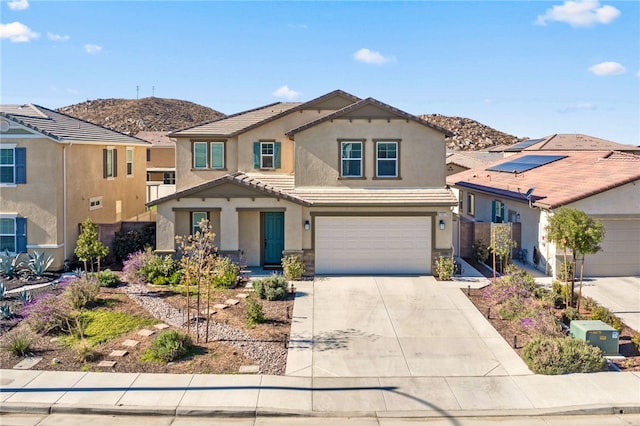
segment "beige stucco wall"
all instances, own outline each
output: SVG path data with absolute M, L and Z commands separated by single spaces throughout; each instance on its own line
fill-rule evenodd
M 295 178 L 297 187 L 331 186 L 362 187 L 443 187 L 445 183 L 445 143 L 443 134 L 413 121 L 399 120 L 372 120 L 356 119 L 350 120 L 337 119 L 321 123 L 296 134 L 296 149 L 295 160 L 298 171 Z M 375 179 L 375 146 L 374 139 L 400 140 L 399 179 Z M 340 179 L 340 164 L 339 139 L 365 139 L 363 157 L 364 178 Z
M 590 215 L 636 215 L 640 214 L 640 181 L 636 181 L 609 190 L 581 200 L 569 204 L 570 207 L 582 210 Z
M 146 168 L 161 167 L 171 168 L 175 167 L 175 147 L 152 147 L 154 148 L 147 148 L 150 149 L 150 161 L 146 162 Z M 146 159 L 146 150 L 145 152 L 145 161 Z

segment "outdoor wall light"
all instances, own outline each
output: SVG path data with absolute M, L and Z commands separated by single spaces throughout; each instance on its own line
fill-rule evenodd
M 444 230 L 445 228 L 445 221 L 441 219 L 439 222 L 439 226 L 440 230 Z
M 310 222 L 309 220 L 305 220 L 304 225 L 304 229 L 308 231 L 309 229 L 310 231 Z

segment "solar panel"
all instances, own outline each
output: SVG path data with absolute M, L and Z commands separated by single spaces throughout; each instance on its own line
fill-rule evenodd
M 525 155 L 525 156 L 509 161 L 487 168 L 486 171 L 493 171 L 509 173 L 521 173 L 559 160 L 567 157 L 566 156 L 556 155 Z
M 506 149 L 506 151 L 518 151 L 522 150 L 542 141 L 544 139 L 530 139 L 528 140 L 522 141 L 514 144 Z

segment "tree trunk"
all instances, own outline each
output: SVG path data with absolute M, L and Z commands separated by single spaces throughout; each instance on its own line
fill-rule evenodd
M 579 312 L 580 308 L 580 304 L 582 296 L 583 275 L 584 268 L 584 254 L 581 260 L 580 279 L 579 286 L 579 290 L 577 302 L 577 309 Z

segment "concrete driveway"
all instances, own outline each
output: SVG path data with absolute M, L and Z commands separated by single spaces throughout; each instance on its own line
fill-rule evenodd
M 595 278 L 586 278 L 583 284 L 582 294 L 593 298 L 601 305 L 606 307 L 623 320 L 625 324 L 636 331 L 640 331 L 640 277 L 599 277 Z
M 297 288 L 299 295 L 295 302 L 286 374 L 294 376 L 333 377 L 495 376 L 531 374 L 525 364 L 455 285 L 447 284 L 442 285 L 432 277 L 377 277 L 337 277 L 317 278 L 312 282 L 301 282 Z

